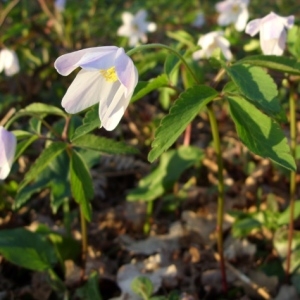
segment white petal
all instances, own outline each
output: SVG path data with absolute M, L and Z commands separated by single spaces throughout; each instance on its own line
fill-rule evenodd
M 99 102 L 102 86 L 101 86 L 105 81 L 101 75 L 99 71 L 91 71 L 81 70 L 77 75 L 72 83 L 68 89 L 65 95 L 62 100 L 62 105 L 68 113 L 74 114 L 79 112 Z
M 16 139 L 14 135 L 10 132 L 5 129 L 1 126 L 0 127 L 0 179 L 5 179 L 8 175 L 9 173 L 14 159 L 16 147 Z
M 246 8 L 247 9 L 243 9 L 242 11 L 239 15 L 236 21 L 235 26 L 236 30 L 238 31 L 242 31 L 244 30 L 248 20 L 249 16 L 248 9 Z
M 232 54 L 227 43 L 229 43 L 225 38 L 221 37 L 218 39 L 218 43 L 217 43 L 221 50 L 226 60 L 228 60 L 228 61 L 232 59 Z
M 80 60 L 77 64 L 83 69 L 90 71 L 103 70 L 110 68 L 115 65 L 115 59 L 116 55 L 120 48 L 115 47 L 117 48 L 111 51 L 96 53 L 86 53 Z
M 136 23 L 138 24 L 139 23 L 144 23 L 147 17 L 147 13 L 146 11 L 142 9 L 143 10 L 139 10 L 135 16 L 134 18 Z
M 138 81 L 138 75 L 137 70 L 132 61 L 130 57 L 125 53 L 123 48 L 119 48 L 116 55 L 115 65 L 117 74 L 119 79 L 121 83 L 126 89 L 125 96 L 127 97 L 128 93 L 132 93 Z
M 125 97 L 125 88 L 118 81 L 111 86 L 104 90 L 101 94 L 101 98 L 99 108 L 99 113 L 101 124 L 106 130 L 110 131 L 114 129 L 119 123 L 129 103 L 130 99 L 132 95 L 132 92 Z
M 134 17 L 131 13 L 127 12 L 123 12 L 122 15 L 122 20 L 125 25 L 131 25 L 132 21 L 133 21 Z
M 257 19 L 250 21 L 247 25 L 245 29 L 245 32 L 251 36 L 253 37 L 255 35 L 259 32 L 261 24 L 261 20 L 263 19 Z
M 132 30 L 132 26 L 127 24 L 123 24 L 125 25 L 120 26 L 117 32 L 117 35 L 120 36 L 130 37 L 133 31 Z
M 12 76 L 20 71 L 19 61 L 17 55 L 15 51 L 7 49 L 3 49 L 0 53 L 0 72 L 5 71 L 5 75 L 8 76 Z
M 223 2 L 218 2 L 215 6 L 217 12 L 221 13 L 223 12 L 231 9 L 231 5 L 230 1 L 221 1 Z
M 194 60 L 197 60 L 202 58 L 205 57 L 205 53 L 203 49 L 201 49 L 199 50 L 195 52 L 194 52 L 192 56 Z
M 135 33 L 136 34 L 132 34 L 129 38 L 129 45 L 130 47 L 134 47 L 138 45 L 139 39 L 139 35 Z
M 116 51 L 119 47 L 111 46 L 105 46 L 103 47 L 96 47 L 84 49 L 66 54 L 63 55 L 56 59 L 54 66 L 56 68 L 57 72 L 64 76 L 68 75 L 75 69 L 79 66 L 78 63 L 85 54 L 90 53 L 98 53 L 100 57 L 105 55 L 110 52 Z
M 147 29 L 148 32 L 152 32 L 156 31 L 157 27 L 156 23 L 152 22 L 150 22 L 149 24 L 148 22 Z

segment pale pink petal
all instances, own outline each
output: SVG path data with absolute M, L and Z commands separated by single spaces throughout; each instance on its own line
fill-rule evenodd
M 261 20 L 263 19 L 257 19 L 250 21 L 247 25 L 245 29 L 245 32 L 251 36 L 253 37 L 255 35 L 259 32 L 261 25 Z
M 105 84 L 105 79 L 101 75 L 99 71 L 91 71 L 81 70 L 77 75 L 72 83 L 68 89 L 65 95 L 62 100 L 62 105 L 68 113 L 74 114 L 79 112 L 99 102 L 101 92 L 102 88 L 101 84 Z
M 227 26 L 227 25 L 232 23 L 236 21 L 235 20 L 236 16 L 231 14 L 232 13 L 225 13 L 227 14 L 223 13 L 225 14 L 220 14 L 218 18 L 218 21 L 217 21 L 220 26 Z
M 16 139 L 14 135 L 10 132 L 5 129 L 1 126 L 0 127 L 0 178 L 1 180 L 5 179 L 8 175 L 11 169 L 12 164 L 14 159 L 16 148 Z
M 221 1 L 223 2 L 218 2 L 215 6 L 217 12 L 222 13 L 224 11 L 226 11 L 231 9 L 231 5 L 233 5 L 228 1 Z
M 100 70 L 105 70 L 114 66 L 115 60 L 116 55 L 120 48 L 115 47 L 117 48 L 110 51 L 104 52 L 86 53 L 80 60 L 77 64 L 83 69 L 91 71 Z
M 290 16 L 288 16 L 285 21 L 285 28 L 286 26 L 289 30 L 294 24 L 294 20 L 296 18 L 292 15 Z
M 99 55 L 103 54 L 104 55 L 108 52 L 116 51 L 118 47 L 112 46 L 105 46 L 103 47 L 96 47 L 80 50 L 66 54 L 63 55 L 56 59 L 54 65 L 58 73 L 64 76 L 68 75 L 75 69 L 79 66 L 78 63 L 85 54 L 90 53 L 99 53 Z
M 125 53 L 123 48 L 119 48 L 116 55 L 115 65 L 118 78 L 123 86 L 126 88 L 125 96 L 127 97 L 127 95 L 133 91 L 138 81 L 138 77 L 136 68 L 133 63 L 130 57 Z

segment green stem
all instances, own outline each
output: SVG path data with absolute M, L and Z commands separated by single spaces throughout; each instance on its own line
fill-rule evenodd
M 135 53 L 145 49 L 162 48 L 167 50 L 171 52 L 177 56 L 182 62 L 190 73 L 196 83 L 200 83 L 199 82 L 195 74 L 192 70 L 183 56 L 176 50 L 166 45 L 158 43 L 154 43 L 152 44 L 142 45 L 132 49 L 127 52 L 127 55 L 131 56 L 132 55 Z
M 80 216 L 81 226 L 82 244 L 81 263 L 81 279 L 83 282 L 85 275 L 85 271 L 87 255 L 88 242 L 87 233 L 87 226 L 83 211 L 81 204 L 80 207 Z
M 223 252 L 223 234 L 222 229 L 223 225 L 224 205 L 224 188 L 223 167 L 223 163 L 221 149 L 219 134 L 217 122 L 211 105 L 207 105 L 207 108 L 212 132 L 215 151 L 217 156 L 218 172 L 218 198 L 217 225 L 216 230 L 217 228 L 217 235 L 218 251 L 220 258 L 220 267 L 222 275 L 222 279 L 223 291 L 227 293 L 227 281 L 226 277 L 225 264 Z
M 148 201 L 147 204 L 146 215 L 146 219 L 143 230 L 145 234 L 148 234 L 150 231 L 150 223 L 153 212 L 153 201 Z
M 294 226 L 294 215 L 295 205 L 296 183 L 296 172 L 292 171 L 290 174 L 290 215 L 289 219 L 288 240 L 287 260 L 286 269 L 286 279 L 288 280 L 290 272 L 292 249 L 293 234 Z M 296 137 L 297 133 L 296 126 L 296 99 L 294 89 L 290 86 L 289 108 L 290 106 L 290 123 L 291 153 L 294 159 L 296 159 Z

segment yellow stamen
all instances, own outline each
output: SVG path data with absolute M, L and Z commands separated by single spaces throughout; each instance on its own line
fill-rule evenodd
M 111 67 L 111 68 L 104 70 L 100 70 L 101 75 L 105 78 L 106 81 L 110 82 L 114 82 L 118 80 L 118 78 L 116 72 L 115 67 Z

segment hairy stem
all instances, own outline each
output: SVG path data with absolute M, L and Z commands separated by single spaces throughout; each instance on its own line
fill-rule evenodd
M 214 146 L 217 157 L 218 171 L 218 201 L 217 222 L 217 226 L 216 228 L 217 232 L 217 236 L 218 252 L 220 259 L 220 266 L 222 277 L 222 281 L 223 291 L 227 293 L 227 283 L 225 265 L 224 257 L 223 252 L 223 234 L 222 229 L 223 225 L 224 205 L 224 188 L 223 167 L 223 163 L 221 149 L 219 134 L 216 118 L 211 105 L 207 105 L 208 114 L 213 137 Z
M 291 259 L 292 251 L 292 246 L 294 226 L 294 213 L 295 205 L 296 183 L 296 172 L 291 171 L 290 176 L 290 214 L 289 218 L 288 241 L 287 258 L 286 271 L 286 279 L 288 280 L 290 272 Z M 290 123 L 291 153 L 294 159 L 296 158 L 296 137 L 297 133 L 296 126 L 296 96 L 292 87 L 290 87 L 289 108 L 290 106 Z
M 80 206 L 80 218 L 81 226 L 82 244 L 81 263 L 81 275 L 80 277 L 82 282 L 84 279 L 85 275 L 85 271 L 87 256 L 88 241 L 87 234 L 87 225 L 81 205 Z

